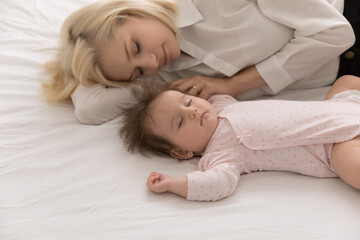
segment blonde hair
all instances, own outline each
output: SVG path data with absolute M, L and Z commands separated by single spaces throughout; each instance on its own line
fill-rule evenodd
M 177 12 L 177 8 L 175 4 L 168 0 L 107 0 L 105 1 L 99 1 L 84 7 L 74 12 L 66 18 L 61 29 L 60 36 L 60 45 L 55 60 L 45 64 L 45 68 L 51 73 L 52 77 L 51 81 L 43 83 L 43 92 L 46 100 L 51 101 L 61 101 L 69 98 L 79 83 L 88 86 L 98 83 L 108 86 L 115 87 L 122 87 L 129 83 L 112 81 L 106 78 L 102 72 L 97 61 L 97 56 L 95 44 L 107 40 L 111 40 L 114 36 L 116 28 L 123 23 L 127 17 L 132 16 L 155 19 L 163 23 L 173 31 L 177 36 L 178 32 L 175 23 L 175 19 Z

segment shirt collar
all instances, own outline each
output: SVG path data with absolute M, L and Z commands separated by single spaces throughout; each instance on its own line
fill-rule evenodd
M 176 26 L 179 28 L 183 28 L 194 24 L 204 19 L 200 12 L 199 11 L 196 7 L 192 0 L 176 0 L 175 2 L 177 3 L 179 10 L 178 16 L 176 22 Z

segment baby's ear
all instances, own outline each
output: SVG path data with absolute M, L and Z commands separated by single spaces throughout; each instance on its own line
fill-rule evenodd
M 170 154 L 171 156 L 180 160 L 184 160 L 189 159 L 193 157 L 193 153 L 194 152 L 185 150 L 177 149 L 172 148 L 170 151 Z

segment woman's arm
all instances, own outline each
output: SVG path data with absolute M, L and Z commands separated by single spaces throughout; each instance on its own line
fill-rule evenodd
M 278 52 L 269 58 L 257 64 L 256 67 L 260 74 L 265 80 L 272 91 L 275 94 L 296 81 L 306 78 L 315 72 L 327 63 L 336 58 L 347 49 L 352 46 L 355 40 L 355 36 L 351 26 L 342 14 L 333 6 L 328 1 L 322 0 L 257 0 L 259 10 L 267 17 L 276 22 L 293 29 L 293 38 Z
M 352 45 L 355 39 L 353 31 L 349 23 L 336 8 L 327 1 L 323 0 L 304 0 L 300 1 L 296 0 L 257 0 L 259 11 L 268 18 L 277 23 L 285 27 L 293 30 L 293 37 L 278 51 L 268 58 L 239 72 L 231 78 L 224 78 L 222 79 L 199 76 L 183 79 L 173 82 L 174 85 L 191 94 L 197 94 L 202 97 L 206 98 L 213 94 L 227 94 L 234 96 L 252 89 L 264 86 L 268 86 L 267 92 L 275 94 L 297 81 L 304 80 L 320 69 L 322 66 L 335 59 L 344 51 Z M 329 84 L 332 79 L 326 79 L 324 84 Z M 310 87 L 312 83 L 307 83 Z
M 105 87 L 99 84 L 97 84 L 91 87 L 86 87 L 82 85 L 78 85 L 71 97 L 75 108 L 75 113 L 76 117 L 80 123 L 86 124 L 97 125 L 111 120 L 121 115 L 121 108 L 134 101 L 128 88 L 119 88 Z

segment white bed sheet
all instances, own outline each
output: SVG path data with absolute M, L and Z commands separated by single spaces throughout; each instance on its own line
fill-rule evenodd
M 146 158 L 139 155 L 131 155 L 126 152 L 119 137 L 116 120 L 99 126 L 80 125 L 76 120 L 71 102 L 49 105 L 42 100 L 40 92 L 41 80 L 48 78 L 40 66 L 54 55 L 62 20 L 72 11 L 79 7 L 89 3 L 94 0 L 65 0 L 61 1 L 39 0 L 0 0 L 0 240 L 31 240 L 44 239 L 48 240 L 149 239 L 324 239 L 360 239 L 360 191 L 351 188 L 338 179 L 320 179 L 289 173 L 270 172 L 254 173 L 242 176 L 238 187 L 234 195 L 218 202 L 190 202 L 170 194 L 154 194 L 147 190 L 145 183 L 148 173 L 155 170 L 179 176 L 197 169 L 197 159 L 181 162 L 165 157 Z M 327 88 L 308 91 L 285 93 L 282 98 L 305 99 L 321 99 L 326 92 Z

